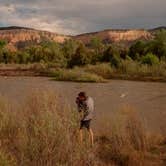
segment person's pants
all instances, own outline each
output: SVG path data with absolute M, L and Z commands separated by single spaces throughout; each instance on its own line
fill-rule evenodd
M 80 129 L 85 128 L 87 128 L 89 130 L 90 129 L 91 119 L 89 120 L 81 120 L 80 123 Z

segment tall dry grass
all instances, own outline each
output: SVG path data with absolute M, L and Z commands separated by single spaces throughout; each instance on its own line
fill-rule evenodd
M 114 165 L 121 166 L 153 166 L 151 165 L 160 166 L 164 166 L 165 163 L 163 159 L 164 157 L 165 159 L 166 149 L 163 153 L 163 157 L 161 154 L 161 146 L 162 148 L 161 142 L 164 140 L 162 136 L 157 134 L 153 135 L 149 132 L 141 118 L 139 114 L 133 109 L 129 107 L 125 107 L 116 113 L 115 117 L 109 122 L 109 125 L 105 126 L 106 121 L 101 119 L 100 126 L 103 126 L 99 131 L 99 135 L 97 140 L 98 144 L 97 156 L 102 160 L 105 165 L 109 165 L 110 163 Z M 105 132 L 102 131 L 104 127 Z M 154 155 L 154 151 L 156 152 Z
M 7 164 L 4 164 L 4 166 L 10 165 L 29 166 L 29 165 L 36 166 L 48 166 L 71 165 L 73 166 L 90 164 L 94 161 L 91 159 L 89 146 L 83 146 L 78 143 L 78 136 L 77 131 L 78 125 L 77 116 L 76 112 L 68 108 L 60 107 L 57 102 L 57 97 L 53 93 L 49 92 L 34 92 L 28 99 L 24 106 L 17 110 L 7 101 L 1 100 L 0 109 L 0 159 L 3 158 Z
M 126 61 L 122 61 L 122 63 L 119 69 L 118 70 L 119 74 L 123 74 L 127 76 L 134 76 L 132 77 L 136 76 L 141 78 L 146 77 L 151 77 L 155 79 L 155 78 L 159 78 L 159 77 L 163 78 L 164 81 L 166 77 L 166 63 L 163 61 L 162 60 L 159 64 L 149 65 L 145 64 L 141 64 L 138 62 L 130 60 L 124 60 Z
M 96 74 L 104 78 L 105 79 L 110 79 L 112 74 L 113 74 L 114 71 L 112 67 L 111 69 L 111 65 L 108 63 L 103 63 L 99 64 L 93 65 L 88 65 L 84 67 L 84 70 L 87 72 L 91 73 Z
M 0 165 L 5 166 L 79 166 L 144 166 L 151 165 L 164 166 L 164 158 L 161 159 L 161 150 L 164 155 L 163 147 L 166 145 L 164 143 L 161 149 L 162 136 L 160 137 L 149 134 L 137 112 L 128 107 L 119 111 L 113 120 L 102 118 L 100 122 L 99 121 L 101 127 L 95 135 L 95 145 L 92 149 L 87 138 L 81 146 L 78 140 L 79 117 L 76 111 L 67 106 L 62 106 L 59 101 L 58 97 L 51 91 L 40 91 L 33 92 L 22 106 L 18 107 L 12 104 L 12 102 L 0 97 Z

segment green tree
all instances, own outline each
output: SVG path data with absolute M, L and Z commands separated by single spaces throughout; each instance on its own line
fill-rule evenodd
M 103 56 L 104 48 L 105 48 L 103 42 L 102 44 L 102 40 L 98 37 L 93 37 L 90 42 L 90 49 L 91 47 L 94 51 L 94 57 L 93 61 L 97 61 L 95 62 L 100 61 L 101 61 L 101 60 Z
M 131 46 L 129 49 L 129 56 L 134 60 L 139 60 L 140 59 L 143 54 L 144 56 L 145 50 L 145 45 L 146 47 L 145 42 L 141 41 L 138 41 L 132 45 Z
M 114 56 L 121 56 L 119 54 L 119 50 L 113 46 L 112 45 L 110 46 L 106 49 L 102 58 L 102 61 L 106 62 L 110 62 L 111 58 Z
M 166 30 L 164 30 L 160 31 L 159 33 L 157 33 L 156 37 L 151 43 L 151 50 L 148 50 L 155 54 L 160 58 L 164 57 L 165 59 L 166 57 Z
M 42 50 L 41 54 L 42 58 L 45 62 L 48 62 L 53 63 L 60 67 L 66 67 L 67 64 L 67 60 L 63 53 L 62 49 L 62 45 L 58 43 L 54 42 L 49 42 L 43 45 L 42 46 Z
M 26 63 L 30 62 L 30 54 L 28 52 L 22 51 L 23 52 L 19 51 L 17 53 L 17 63 L 24 64 L 28 64 Z
M 0 40 L 0 62 L 2 63 L 6 62 L 4 63 L 7 63 L 7 57 L 5 52 L 6 50 L 5 51 L 5 47 L 7 43 L 7 42 L 3 40 Z
M 41 46 L 32 46 L 28 48 L 27 47 L 26 51 L 30 56 L 29 61 L 33 63 L 36 62 L 40 62 L 41 58 L 42 59 L 40 54 L 42 51 L 41 50 Z
M 146 64 L 150 65 L 159 64 L 159 58 L 155 55 L 151 53 L 148 53 L 148 54 L 144 56 L 141 58 L 141 62 L 142 64 Z
M 62 47 L 62 51 L 64 56 L 67 60 L 67 65 L 69 68 L 70 64 L 70 60 L 71 62 L 72 56 L 76 53 L 77 47 L 78 49 L 79 44 L 76 40 L 70 39 L 68 40 L 67 40 L 63 43 Z
M 130 50 L 126 47 L 122 48 L 119 48 L 119 52 L 120 56 L 122 59 L 126 59 L 128 55 L 129 51 Z
M 80 44 L 75 53 L 76 54 L 73 54 L 72 58 L 69 64 L 70 67 L 76 66 L 87 65 L 85 64 L 90 64 L 92 60 L 92 56 L 91 55 L 88 51 L 84 44 L 82 43 L 80 43 Z

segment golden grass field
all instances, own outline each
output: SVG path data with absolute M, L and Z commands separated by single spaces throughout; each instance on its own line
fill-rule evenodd
M 166 144 L 164 132 L 152 134 L 146 128 L 146 126 L 140 118 L 136 111 L 127 106 L 121 109 L 121 111 L 116 114 L 114 120 L 110 121 L 111 120 L 104 116 L 100 122 L 102 127 L 95 134 L 95 144 L 92 148 L 86 138 L 81 146 L 78 140 L 79 116 L 77 112 L 69 107 L 67 104 L 63 106 L 59 103 L 57 96 L 51 90 L 43 91 L 39 91 L 35 90 L 29 97 L 27 97 L 21 107 L 16 107 L 11 100 L 0 96 L 0 165 L 7 166 L 55 166 L 87 166 L 85 165 L 94 166 L 160 166 L 164 166 L 166 163 Z

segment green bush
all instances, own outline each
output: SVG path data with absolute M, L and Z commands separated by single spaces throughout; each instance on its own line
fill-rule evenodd
M 120 56 L 115 54 L 116 55 L 114 55 L 110 58 L 110 62 L 111 66 L 116 68 L 120 67 L 121 63 L 121 59 Z
M 55 80 L 66 81 L 84 82 L 105 82 L 104 78 L 93 73 L 89 73 L 84 71 L 83 70 L 78 68 L 73 68 L 75 69 L 60 69 L 55 71 L 50 74 L 51 76 L 55 78 Z
M 148 53 L 148 54 L 141 58 L 141 62 L 142 64 L 146 64 L 150 65 L 159 64 L 159 58 L 155 55 L 151 53 Z

